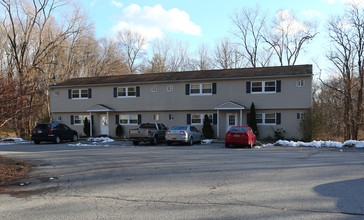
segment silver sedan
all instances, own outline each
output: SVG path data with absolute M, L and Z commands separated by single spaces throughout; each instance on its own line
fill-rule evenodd
M 167 131 L 166 134 L 166 140 L 168 145 L 170 145 L 177 142 L 182 143 L 189 143 L 187 144 L 192 145 L 195 143 L 201 143 L 202 137 L 202 133 L 198 129 L 193 126 L 185 125 L 181 126 L 174 126 Z

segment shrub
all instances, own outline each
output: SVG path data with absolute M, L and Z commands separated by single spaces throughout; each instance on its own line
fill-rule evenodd
M 84 125 L 83 130 L 86 136 L 89 137 L 90 135 L 90 123 L 87 117 L 86 117 L 84 121 Z
M 275 140 L 283 140 L 284 138 L 284 134 L 287 132 L 282 128 L 278 128 L 280 129 L 276 129 L 274 132 L 274 136 Z
M 210 120 L 207 114 L 204 116 L 202 132 L 204 137 L 208 139 L 210 139 L 214 138 L 214 132 L 210 122 Z
M 116 128 L 116 136 L 120 138 L 123 136 L 123 128 L 119 123 Z
M 259 136 L 259 133 L 257 125 L 256 116 L 256 112 L 254 103 L 252 103 L 250 109 L 249 123 L 247 124 L 252 128 L 253 132 L 257 135 L 255 136 Z

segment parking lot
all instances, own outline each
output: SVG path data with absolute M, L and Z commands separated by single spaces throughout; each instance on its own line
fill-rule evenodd
M 30 176 L 16 184 L 9 190 L 9 194 L 1 194 L 0 219 L 364 219 L 364 150 L 348 150 L 289 147 L 225 148 L 223 142 L 190 146 L 144 145 L 135 146 L 130 142 L 123 141 L 110 143 L 82 143 L 42 144 L 38 145 L 30 144 L 0 145 L 0 155 L 28 160 L 34 167 Z

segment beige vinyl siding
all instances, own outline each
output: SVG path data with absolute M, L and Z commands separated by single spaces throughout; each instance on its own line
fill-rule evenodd
M 212 110 L 217 106 L 228 101 L 232 101 L 249 108 L 254 101 L 256 108 L 282 109 L 283 108 L 311 108 L 311 77 L 293 77 L 291 78 L 276 78 L 281 81 L 282 87 L 281 92 L 261 94 L 256 94 L 246 93 L 246 80 L 228 80 L 214 81 L 217 85 L 217 94 L 196 96 L 185 95 L 185 85 L 188 83 L 165 83 L 157 84 L 158 88 L 157 92 L 151 92 L 151 88 L 152 84 L 140 84 L 140 97 L 117 98 L 113 97 L 113 88 L 117 86 L 106 86 L 92 87 L 92 98 L 88 99 L 68 99 L 68 88 L 53 88 L 58 91 L 58 96 L 51 92 L 51 112 L 72 112 L 85 111 L 92 106 L 99 104 L 105 105 L 117 111 L 161 111 L 196 110 Z M 296 86 L 297 79 L 305 79 L 305 86 L 301 88 Z M 167 85 L 173 85 L 173 91 L 168 93 L 166 89 Z M 213 81 L 199 81 L 200 83 Z M 258 79 L 261 80 L 272 80 L 270 79 Z

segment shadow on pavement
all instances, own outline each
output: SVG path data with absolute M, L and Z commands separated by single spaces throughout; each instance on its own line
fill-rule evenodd
M 315 191 L 321 195 L 327 197 L 338 198 L 337 205 L 338 211 L 344 214 L 355 216 L 359 217 L 364 219 L 364 178 L 360 179 L 356 179 L 344 181 L 328 183 L 326 184 L 320 185 L 314 188 Z

